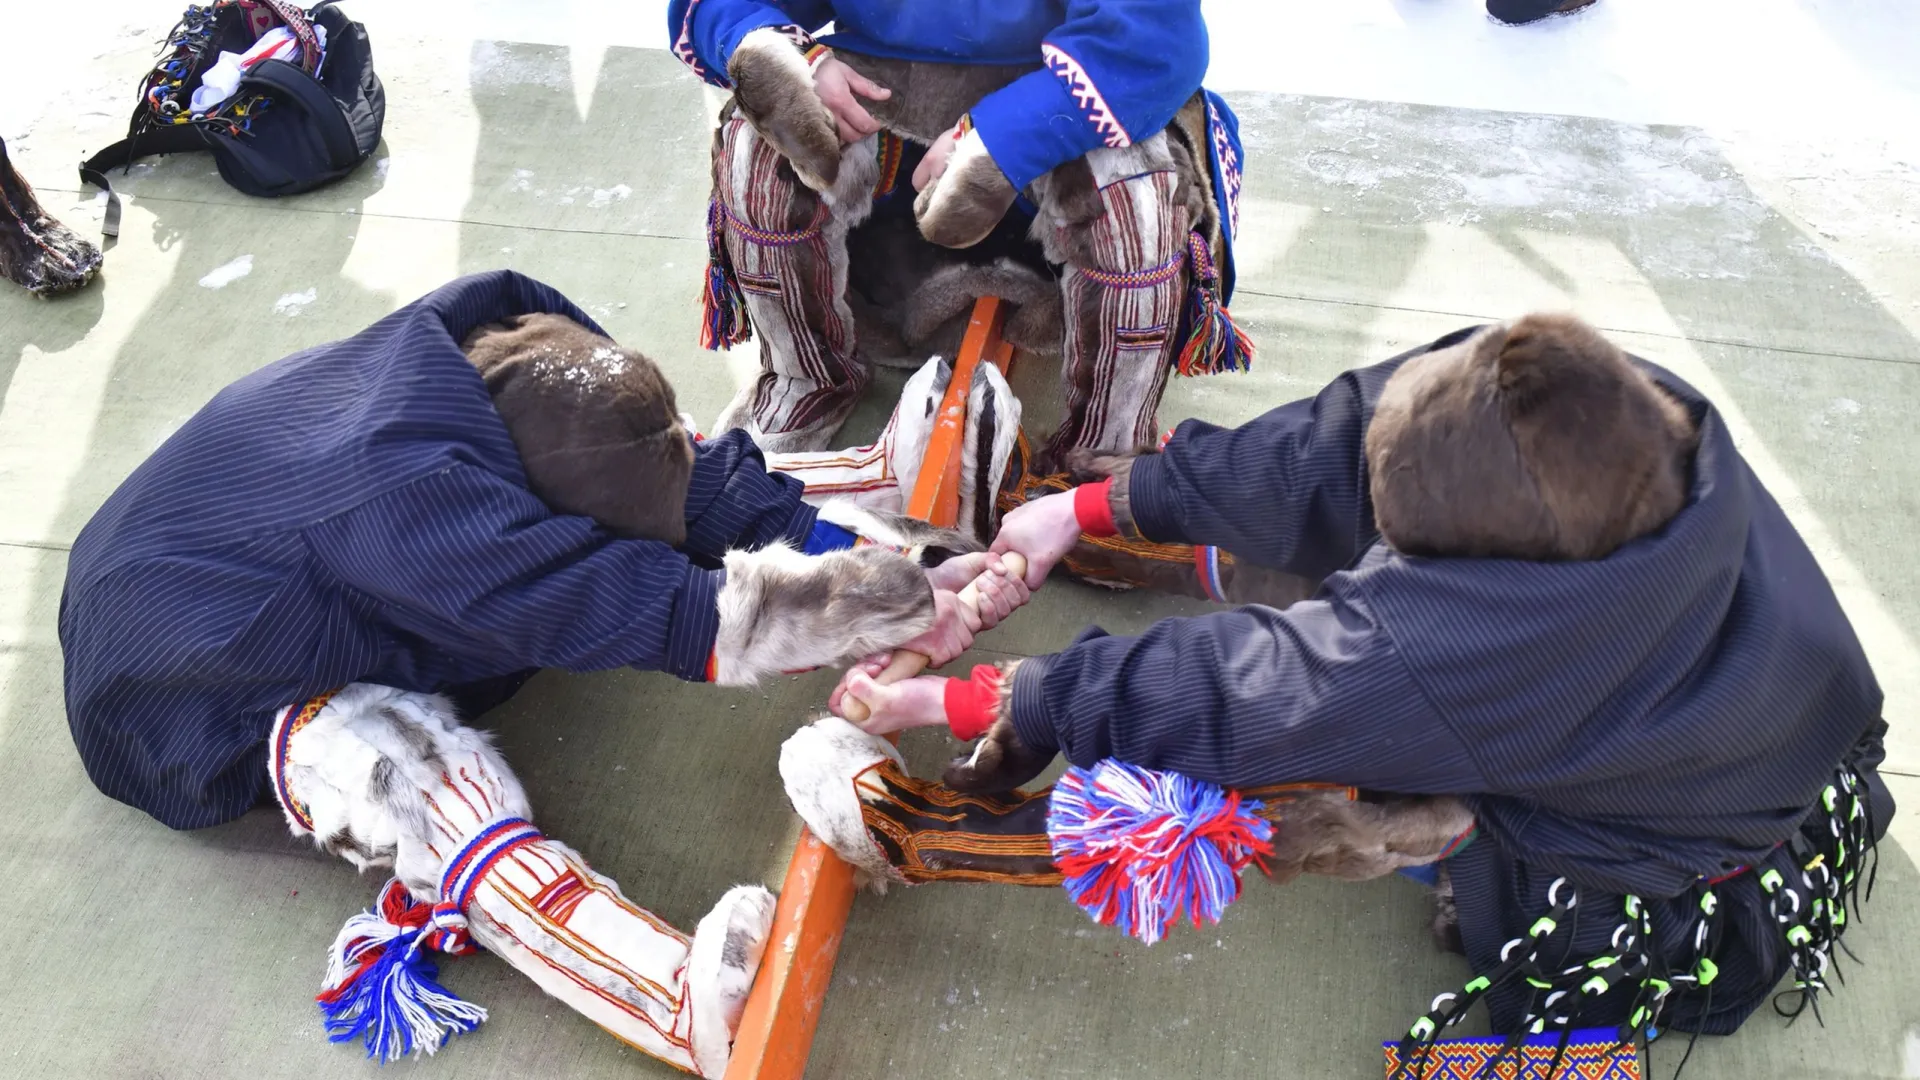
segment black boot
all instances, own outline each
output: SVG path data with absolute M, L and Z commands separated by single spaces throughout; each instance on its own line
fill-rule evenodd
M 1553 14 L 1570 12 L 1589 6 L 1595 0 L 1488 0 L 1487 9 L 1490 15 L 1503 22 L 1516 25 L 1537 21 Z

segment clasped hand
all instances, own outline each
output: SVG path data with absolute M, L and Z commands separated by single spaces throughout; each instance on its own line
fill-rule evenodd
M 1008 513 L 989 551 L 954 559 L 927 572 L 935 590 L 936 622 L 933 628 L 900 648 L 930 657 L 930 667 L 941 667 L 972 646 L 973 635 L 998 623 L 1024 603 L 1081 536 L 1070 492 L 1035 499 Z M 864 658 L 847 671 L 829 698 L 829 709 L 840 716 L 849 695 L 870 710 L 860 727 L 872 734 L 886 734 L 910 728 L 945 724 L 944 677 L 920 677 L 888 685 L 875 681 L 891 660 L 891 652 Z M 1024 580 L 1009 575 L 997 556 L 1011 552 L 1021 554 L 1028 564 Z M 956 594 L 972 582 L 980 598 L 977 607 L 961 601 Z

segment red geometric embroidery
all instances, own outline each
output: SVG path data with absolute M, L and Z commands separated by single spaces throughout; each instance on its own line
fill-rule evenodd
M 1502 1080 L 1537 1080 L 1545 1077 L 1555 1055 L 1558 1035 L 1538 1036 L 1515 1052 L 1508 1052 L 1490 1073 L 1481 1071 L 1500 1052 L 1505 1040 L 1493 1037 L 1440 1040 L 1426 1053 L 1424 1063 L 1417 1061 L 1402 1075 L 1430 1080 L 1483 1080 L 1492 1076 Z M 1578 1033 L 1568 1047 L 1552 1080 L 1642 1080 L 1637 1051 L 1631 1045 L 1614 1050 L 1617 1040 L 1610 1030 L 1591 1034 L 1585 1042 Z M 1400 1063 L 1397 1043 L 1385 1043 L 1385 1075 L 1392 1078 Z

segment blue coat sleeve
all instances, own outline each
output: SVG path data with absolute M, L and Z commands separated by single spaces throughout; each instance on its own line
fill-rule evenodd
M 726 66 L 742 38 L 756 28 L 793 25 L 810 34 L 833 18 L 831 2 L 814 0 L 671 0 L 667 11 L 668 31 L 674 54 L 703 80 L 717 87 L 730 88 Z
M 702 680 L 717 632 L 719 573 L 693 566 L 685 555 L 664 543 L 614 538 L 586 517 L 556 514 L 530 492 L 480 468 L 461 464 L 388 492 L 306 529 L 306 541 L 322 565 L 342 582 L 382 605 L 384 618 L 430 641 L 488 651 L 504 668 L 553 667 L 581 671 L 629 666 L 667 671 L 683 679 Z
M 1364 451 L 1365 430 L 1381 388 L 1397 365 L 1381 365 L 1345 373 L 1313 398 L 1278 407 L 1237 428 L 1223 428 L 1197 420 L 1183 422 L 1161 453 L 1142 455 L 1134 461 L 1128 484 L 1128 507 L 1142 536 L 1157 542 L 1216 546 L 1241 559 L 1315 580 L 1348 566 L 1375 538 Z
M 1017 190 L 1053 168 L 1101 146 L 1124 147 L 1161 131 L 1200 87 L 1209 59 L 1207 31 L 1198 0 L 1068 0 L 1063 22 L 1042 40 L 1043 70 L 1025 76 L 985 97 L 971 112 L 972 120 L 993 159 Z
M 1309 781 L 1347 784 L 1411 794 L 1465 793 L 1484 790 L 1479 771 L 1449 725 L 1432 709 L 1387 635 L 1361 603 L 1337 591 L 1282 611 L 1254 606 L 1202 617 L 1163 619 L 1138 638 L 1113 637 L 1094 628 L 1064 652 L 1022 661 L 1014 676 L 1010 716 L 1021 739 L 1037 749 L 1057 749 L 1076 765 L 1088 767 L 1107 757 L 1233 787 Z
M 769 471 L 763 455 L 745 430 L 735 429 L 715 438 L 695 443 L 696 457 L 689 484 L 685 514 L 687 534 L 680 550 L 717 563 L 728 549 L 756 549 L 781 539 L 803 547 L 818 516 L 814 508 L 803 502 L 804 484 L 793 476 Z

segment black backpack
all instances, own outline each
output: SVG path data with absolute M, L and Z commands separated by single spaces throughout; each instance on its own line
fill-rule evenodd
M 103 234 L 117 236 L 121 206 L 104 173 L 146 155 L 209 151 L 223 179 L 248 195 L 275 197 L 305 192 L 343 178 L 370 155 L 379 143 L 385 112 L 384 89 L 372 66 L 371 48 L 364 25 L 349 19 L 327 0 L 306 11 L 284 0 L 215 0 L 210 5 L 189 7 L 170 35 L 160 61 L 144 81 L 127 137 L 97 152 L 80 167 L 80 178 L 109 192 Z M 203 114 L 190 111 L 190 97 L 222 51 L 246 52 L 263 33 L 284 25 L 295 35 L 297 61 L 271 59 L 260 62 L 242 77 L 237 93 Z M 322 57 L 313 25 L 326 29 L 326 46 Z

